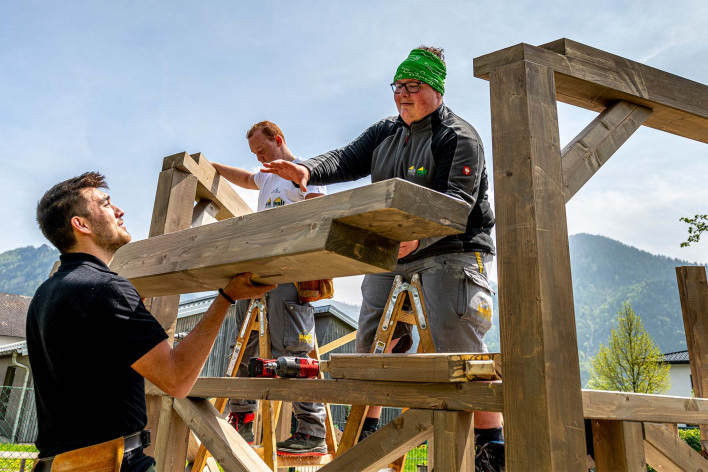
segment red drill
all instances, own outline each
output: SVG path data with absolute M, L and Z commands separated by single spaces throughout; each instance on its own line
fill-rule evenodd
M 254 357 L 249 360 L 248 377 L 271 377 L 294 378 L 316 378 L 319 372 L 319 361 L 308 357 L 280 357 L 277 359 L 265 359 Z

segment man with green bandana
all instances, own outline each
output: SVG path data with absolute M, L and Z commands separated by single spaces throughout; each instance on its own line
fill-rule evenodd
M 360 136 L 344 147 L 296 164 L 283 160 L 265 164 L 261 172 L 273 173 L 292 181 L 303 189 L 308 185 L 322 185 L 354 180 L 371 175 L 372 183 L 398 177 L 468 202 L 472 206 L 465 234 L 401 242 L 396 270 L 390 273 L 366 275 L 362 284 L 362 302 L 356 344 L 356 352 L 370 352 L 374 337 L 395 276 L 410 278 L 415 272 L 420 274 L 434 342 L 438 352 L 487 352 L 483 337 L 491 326 L 492 310 L 491 288 L 487 277 L 495 250 L 491 232 L 495 219 L 487 197 L 488 180 L 481 140 L 473 126 L 454 114 L 443 102 L 446 68 L 442 49 L 423 46 L 413 50 L 397 69 L 391 85 L 399 115 L 383 119 L 371 126 Z M 503 439 L 500 413 L 480 412 L 474 414 L 479 470 L 500 470 L 503 466 Z M 370 407 L 362 433 L 364 438 L 377 429 L 380 407 Z M 396 329 L 394 352 L 404 352 L 411 346 L 410 335 L 405 329 Z

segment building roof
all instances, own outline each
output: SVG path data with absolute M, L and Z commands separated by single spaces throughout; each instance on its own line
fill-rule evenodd
M 31 297 L 13 294 L 0 293 L 0 336 L 6 336 L 24 338 L 26 337 L 25 324 Z
M 186 301 L 180 303 L 178 311 L 178 318 L 181 318 L 203 313 L 207 310 L 217 294 L 213 293 L 201 297 Z M 358 328 L 358 322 L 343 312 L 332 305 L 315 306 L 315 317 L 329 314 L 337 318 L 354 329 Z
M 689 364 L 689 358 L 687 349 L 682 351 L 679 351 L 670 353 L 666 353 L 662 355 L 662 361 L 671 364 Z
M 28 355 L 27 344 L 26 341 L 24 341 L 13 343 L 0 346 L 0 358 L 5 356 L 10 355 L 14 352 L 24 356 Z

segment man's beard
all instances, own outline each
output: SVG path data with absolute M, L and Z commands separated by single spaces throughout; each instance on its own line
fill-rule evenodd
M 99 225 L 93 229 L 96 239 L 96 244 L 107 251 L 114 253 L 121 247 L 131 241 L 131 236 L 127 231 L 121 228 L 117 233 L 110 231 L 107 225 Z

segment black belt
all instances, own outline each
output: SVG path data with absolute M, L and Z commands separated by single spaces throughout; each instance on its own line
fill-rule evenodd
M 150 430 L 143 430 L 124 437 L 124 457 L 130 454 L 138 448 L 146 448 L 151 444 L 150 439 Z M 50 456 L 52 457 L 43 458 L 38 460 L 37 465 L 33 472 L 50 472 L 53 461 L 56 456 Z

